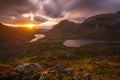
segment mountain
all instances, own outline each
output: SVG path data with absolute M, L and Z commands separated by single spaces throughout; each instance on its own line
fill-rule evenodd
M 27 43 L 33 38 L 35 33 L 35 29 L 32 29 L 20 27 L 11 27 L 0 24 L 0 60 L 4 61 L 4 59 L 11 58 L 11 56 L 14 57 L 15 53 L 16 50 L 23 46 Z
M 46 33 L 46 36 L 49 38 L 61 38 L 62 39 L 72 37 L 72 34 L 74 36 L 76 31 L 74 30 L 77 28 L 77 24 L 69 21 L 68 20 L 64 20 L 60 22 L 60 23 L 56 25 Z
M 33 38 L 33 36 L 35 32 L 35 30 L 31 30 L 27 28 L 19 28 L 21 27 L 17 28 L 13 27 L 8 27 L 1 24 L 0 25 L 0 49 L 4 49 L 9 48 L 17 47 L 24 44 Z
M 79 22 L 79 24 L 71 22 L 67 20 L 64 20 L 60 22 L 60 23 L 56 25 L 50 30 L 46 33 L 46 35 L 48 38 L 52 38 L 55 39 L 53 38 L 69 39 L 76 39 L 74 38 L 81 39 L 92 39 L 107 40 L 120 40 L 120 36 L 119 38 L 120 34 L 120 11 L 116 12 L 118 13 L 103 14 L 90 17 L 84 21 L 84 22 L 80 24 Z
M 0 61 L 6 61 L 4 60 L 10 58 L 10 59 L 15 56 L 18 55 L 17 52 L 18 51 L 23 47 L 28 44 L 30 43 L 28 42 L 34 38 L 34 34 L 43 34 L 48 31 L 46 30 L 48 29 L 36 28 L 38 29 L 34 28 L 30 29 L 31 28 L 19 27 L 12 27 L 6 26 L 2 24 L 0 24 Z M 19 55 L 21 54 L 20 52 Z

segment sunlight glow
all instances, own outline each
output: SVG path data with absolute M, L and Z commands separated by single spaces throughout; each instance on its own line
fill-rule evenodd
M 26 22 L 13 24 L 3 23 L 2 24 L 7 26 L 14 27 L 21 27 L 34 28 L 45 28 L 49 29 L 53 27 L 53 26 L 57 24 L 62 20 L 64 19 L 60 18 L 54 19 L 48 17 L 48 21 L 40 23 L 41 22 L 36 22 L 29 20 L 31 21 Z M 24 15 L 24 17 L 27 17 L 29 15 Z M 36 15 L 38 15 L 37 13 Z M 42 15 L 42 17 L 43 17 L 43 16 Z
M 17 25 L 13 24 L 9 24 L 1 23 L 4 25 L 14 27 L 22 27 L 33 28 L 37 25 L 34 24 L 20 24 L 22 25 L 18 24 Z
M 27 24 L 25 25 L 24 26 L 24 27 L 31 28 L 35 27 L 35 25 L 33 24 Z

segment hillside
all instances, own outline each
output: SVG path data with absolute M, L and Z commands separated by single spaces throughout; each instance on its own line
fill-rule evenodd
M 8 27 L 1 24 L 0 25 L 0 49 L 4 49 L 9 48 L 17 47 L 24 44 L 33 38 L 33 36 L 35 32 L 35 30 L 31 30 L 27 28 L 19 28 L 21 27 L 17 28 L 13 27 Z
M 56 38 L 69 39 L 76 39 L 74 38 L 81 39 L 93 39 L 108 40 L 120 40 L 120 14 L 119 12 L 115 13 L 105 14 L 98 15 L 91 17 L 90 17 L 83 22 L 84 23 L 79 24 L 71 22 L 67 20 L 62 21 L 58 24 L 56 25 L 50 30 L 46 33 L 46 36 L 49 38 L 54 38 L 52 39 Z
M 14 28 L 16 27 L 11 27 L 5 26 L 1 24 L 0 25 L 0 60 L 4 61 L 4 59 L 10 58 L 14 57 L 15 53 L 15 51 L 25 44 L 29 42 L 33 37 L 34 33 L 35 35 L 35 30 L 33 29 L 34 30 L 30 29 L 21 27 Z
M 19 72 L 18 70 L 17 74 L 18 73 L 17 75 L 13 72 L 15 72 L 15 66 L 21 64 L 38 64 L 42 65 L 46 64 L 48 66 L 47 69 L 45 68 L 49 73 L 48 73 L 50 80 L 57 80 L 54 76 L 53 70 L 54 66 L 58 65 L 62 65 L 69 68 L 74 68 L 74 71 L 80 74 L 80 76 L 84 74 L 83 73 L 82 70 L 86 69 L 89 70 L 92 76 L 92 80 L 101 80 L 99 79 L 106 80 L 106 79 L 113 80 L 119 80 L 120 77 L 118 75 L 120 71 L 119 69 L 120 63 L 120 44 L 114 44 L 110 43 L 102 44 L 96 44 L 86 45 L 79 48 L 73 48 L 65 47 L 63 44 L 62 46 L 63 40 L 57 40 L 45 39 L 46 38 L 42 39 L 33 43 L 26 45 L 21 49 L 18 51 L 16 57 L 14 54 L 14 58 L 9 58 L 9 65 L 4 65 L 2 64 L 0 65 L 1 69 L 0 73 L 2 73 L 0 77 L 0 79 L 9 80 L 7 79 L 16 80 L 23 78 Z M 29 75 L 31 76 L 28 75 L 28 80 L 39 80 L 40 74 L 43 70 L 39 69 L 35 67 L 33 72 Z M 72 80 L 70 76 L 68 76 L 65 74 L 60 73 L 57 75 L 61 75 L 63 76 L 61 80 Z M 28 71 L 30 70 L 28 69 L 24 69 Z M 9 73 L 10 75 L 7 74 Z M 28 72 L 27 74 L 29 74 Z M 15 74 L 16 76 L 14 76 Z M 29 65 L 28 66 L 29 68 Z
M 74 37 L 76 33 L 77 35 L 76 27 L 77 29 L 78 25 L 74 23 L 67 20 L 64 20 L 60 22 L 60 23 L 56 25 L 46 33 L 47 38 L 51 38 L 58 39 L 58 38 L 63 39 L 71 37 L 70 38 L 73 36 Z

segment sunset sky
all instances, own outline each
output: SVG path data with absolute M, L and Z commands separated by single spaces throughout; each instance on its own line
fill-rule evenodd
M 36 26 L 45 27 L 53 26 L 54 25 L 61 21 L 61 20 L 66 19 L 76 22 L 81 22 L 88 17 L 91 16 L 98 14 L 106 13 L 115 12 L 120 10 L 120 0 L 0 0 L 0 22 L 3 23 L 13 26 L 14 25 L 20 25 L 22 26 L 27 24 L 31 24 Z

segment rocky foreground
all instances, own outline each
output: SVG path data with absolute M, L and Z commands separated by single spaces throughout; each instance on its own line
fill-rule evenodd
M 119 63 L 120 57 L 118 56 L 114 56 L 107 58 L 108 57 L 91 58 L 84 58 L 78 60 L 64 61 L 60 61 L 64 63 L 60 63 L 61 62 L 57 61 L 58 63 L 52 62 L 52 63 L 48 61 L 49 62 L 44 63 L 38 62 L 30 62 L 22 63 L 12 64 L 14 63 L 8 64 L 1 64 L 0 67 L 0 80 L 119 80 L 120 68 L 120 61 Z
M 72 66 L 68 65 L 61 65 L 61 64 L 50 66 L 49 65 L 45 63 L 41 65 L 38 63 L 22 63 L 24 64 L 19 64 L 15 66 L 17 67 L 14 67 L 14 71 L 16 72 L 16 75 L 20 75 L 21 73 L 21 78 L 22 80 L 26 80 L 30 79 L 30 78 L 33 74 L 37 72 L 39 76 L 39 80 L 54 80 L 52 79 L 56 80 L 58 79 L 59 80 L 63 80 L 63 76 L 64 78 L 65 76 L 69 78 L 71 80 L 80 80 L 82 79 L 87 80 L 91 80 L 91 75 L 88 69 L 86 68 L 81 69 L 81 73 L 82 71 L 83 75 L 81 75 L 77 72 L 75 70 Z M 51 78 L 50 74 L 51 75 L 52 75 L 53 78 Z

